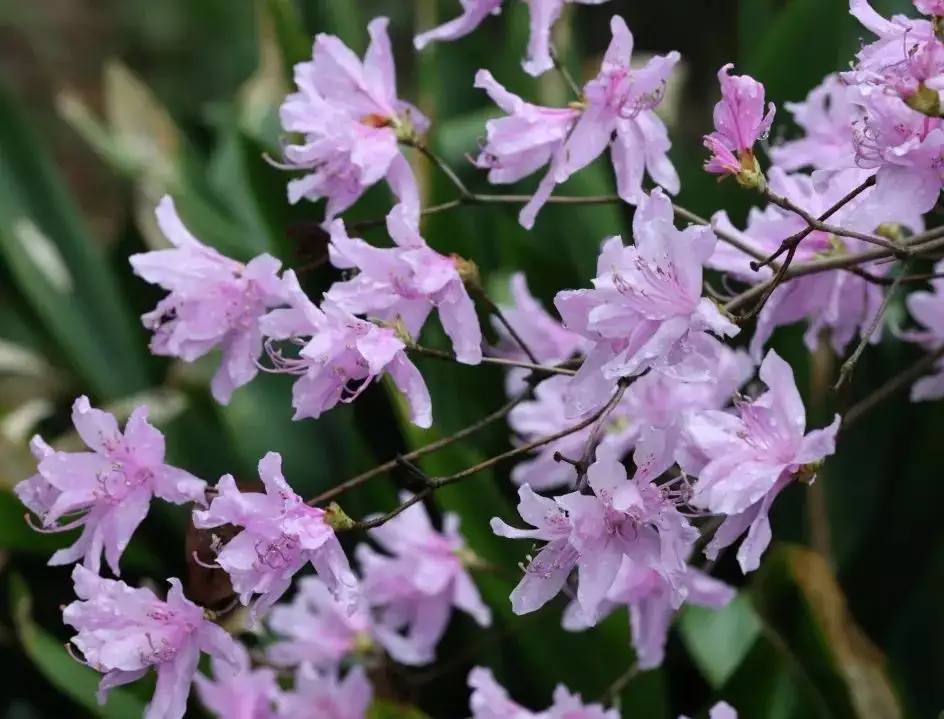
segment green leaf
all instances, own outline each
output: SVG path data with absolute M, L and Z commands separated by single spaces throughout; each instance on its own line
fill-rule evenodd
M 114 688 L 108 694 L 107 703 L 100 707 L 96 698 L 97 688 L 102 675 L 72 658 L 62 644 L 46 633 L 34 622 L 31 613 L 31 596 L 23 578 L 14 574 L 11 578 L 11 612 L 14 618 L 18 637 L 24 651 L 38 669 L 54 687 L 77 702 L 94 715 L 108 719 L 125 719 L 143 716 L 146 705 L 125 688 Z
M 715 689 L 722 687 L 734 673 L 752 648 L 760 632 L 760 623 L 747 596 L 740 593 L 728 606 L 718 611 L 687 604 L 679 617 L 677 625 L 684 643 L 702 674 Z

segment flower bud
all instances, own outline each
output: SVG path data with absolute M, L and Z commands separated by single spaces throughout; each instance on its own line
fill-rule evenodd
M 325 510 L 324 519 L 325 523 L 336 531 L 345 531 L 353 529 L 355 523 L 336 502 L 332 502 Z
M 941 117 L 941 107 L 940 96 L 938 92 L 928 87 L 923 82 L 919 82 L 917 91 L 912 95 L 904 99 L 905 104 L 914 110 L 930 117 Z
M 473 261 L 464 258 L 454 253 L 450 255 L 455 263 L 458 274 L 464 285 L 470 292 L 483 292 L 479 270 L 477 266 Z

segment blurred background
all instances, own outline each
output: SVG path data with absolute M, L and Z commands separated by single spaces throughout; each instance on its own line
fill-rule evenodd
M 429 142 L 474 189 L 489 190 L 467 161 L 495 108 L 471 84 L 475 70 L 486 67 L 511 90 L 543 105 L 568 102 L 568 89 L 553 72 L 535 81 L 519 69 L 527 37 L 527 9 L 517 1 L 467 39 L 414 54 L 411 36 L 458 14 L 456 0 L 42 0 L 0 0 L 0 667 L 0 717 L 137 717 L 151 690 L 145 682 L 115 691 L 103 709 L 93 699 L 98 675 L 67 657 L 58 607 L 72 599 L 68 569 L 45 566 L 50 553 L 74 537 L 33 533 L 10 489 L 36 469 L 26 443 L 36 431 L 59 447 L 76 447 L 68 410 L 79 393 L 122 417 L 143 401 L 168 438 L 169 461 L 213 482 L 226 471 L 252 482 L 257 461 L 268 449 L 283 453 L 286 475 L 301 495 L 311 495 L 408 449 L 450 433 L 497 408 L 503 401 L 502 374 L 495 369 L 420 363 L 434 398 L 435 429 L 423 432 L 405 423 L 398 401 L 381 384 L 317 421 L 290 422 L 290 378 L 264 375 L 237 392 L 229 407 L 215 405 L 206 389 L 217 358 L 189 366 L 149 356 L 139 318 L 161 295 L 131 275 L 127 255 L 165 244 L 152 220 L 154 203 L 169 191 L 197 237 L 240 260 L 268 250 L 293 267 L 317 265 L 304 279 L 315 296 L 336 278 L 322 263 L 325 240 L 312 229 L 324 216 L 321 205 L 287 205 L 284 174 L 262 160 L 279 154 L 278 105 L 290 87 L 292 65 L 310 56 L 313 33 L 334 32 L 360 55 L 367 45 L 366 22 L 381 13 L 391 18 L 401 93 L 434 120 Z M 775 543 L 760 572 L 744 580 L 729 553 L 714 571 L 743 590 L 734 604 L 720 614 L 687 608 L 673 629 L 664 668 L 639 675 L 618 691 L 625 717 L 703 716 L 712 702 L 724 697 L 746 717 L 934 717 L 944 708 L 944 537 L 941 526 L 944 407 L 939 403 L 910 404 L 901 394 L 842 435 L 838 452 L 814 486 L 784 492 L 773 513 Z M 779 110 L 773 137 L 796 133 L 781 103 L 801 99 L 828 72 L 846 67 L 866 32 L 849 16 L 845 0 L 678 0 L 662 3 L 615 0 L 598 7 L 570 5 L 554 39 L 579 82 L 595 74 L 613 12 L 625 16 L 641 52 L 681 51 L 684 62 L 662 108 L 674 143 L 672 157 L 682 177 L 681 204 L 705 216 L 722 207 L 742 219 L 752 197 L 701 172 L 701 143 L 717 93 L 715 73 L 726 62 L 764 82 Z M 440 663 L 418 672 L 389 667 L 377 678 L 378 694 L 388 702 L 375 717 L 466 717 L 465 676 L 473 664 L 489 665 L 522 704 L 543 708 L 558 681 L 596 701 L 633 665 L 625 613 L 582 635 L 562 632 L 559 603 L 527 618 L 512 618 L 507 598 L 524 546 L 491 536 L 488 518 L 515 516 L 507 465 L 442 490 L 431 510 L 460 512 L 469 545 L 504 572 L 479 578 L 498 620 L 488 633 L 457 616 L 439 650 Z M 588 285 L 601 239 L 628 230 L 631 207 L 546 207 L 531 234 L 518 227 L 515 208 L 465 208 L 427 218 L 423 233 L 433 247 L 475 260 L 494 299 L 504 299 L 510 272 L 525 270 L 531 289 L 547 303 L 559 289 Z M 774 344 L 796 369 L 814 427 L 918 359 L 919 352 L 891 337 L 866 352 L 846 396 L 828 390 L 838 362 L 826 352 L 808 355 L 797 328 L 779 333 Z M 207 605 L 219 599 L 219 584 L 188 562 L 186 510 L 156 502 L 123 561 L 125 581 L 161 586 L 166 576 L 184 576 L 189 597 Z M 498 425 L 421 463 L 431 475 L 452 472 L 509 448 L 508 430 Z M 351 516 L 394 505 L 396 489 L 410 480 L 395 474 L 343 499 Z M 612 174 L 606 159 L 571 180 L 561 191 L 572 195 L 613 192 Z M 419 158 L 413 158 L 429 204 L 454 198 L 454 189 Z M 378 186 L 345 217 L 379 219 L 391 201 Z M 878 12 L 909 11 L 908 0 L 873 0 Z M 423 344 L 438 345 L 439 329 L 431 326 Z M 383 230 L 372 230 L 367 239 L 383 244 Z

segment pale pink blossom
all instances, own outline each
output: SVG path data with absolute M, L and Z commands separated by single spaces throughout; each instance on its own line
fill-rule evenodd
M 917 9 L 924 14 L 934 16 L 944 16 L 944 0 L 914 0 L 914 4 Z
M 585 704 L 579 694 L 573 694 L 564 686 L 560 684 L 555 688 L 552 705 L 544 711 L 534 712 L 518 704 L 510 698 L 507 692 L 495 679 L 491 671 L 481 667 L 476 667 L 469 673 L 468 682 L 472 692 L 470 699 L 470 708 L 473 719 L 619 719 L 619 712 L 615 709 L 606 709 L 600 704 Z
M 906 299 L 907 308 L 912 317 L 922 326 L 921 330 L 910 331 L 902 333 L 905 339 L 916 342 L 929 351 L 935 351 L 944 346 L 944 278 L 935 278 L 930 280 L 931 290 L 911 292 Z M 944 358 L 935 363 L 934 372 L 920 379 L 911 386 L 911 401 L 937 400 L 944 397 Z M 936 273 L 944 272 L 944 262 L 938 262 L 934 268 Z
M 421 503 L 417 503 L 383 525 L 370 530 L 370 535 L 388 554 L 380 554 L 364 544 L 356 549 L 363 576 L 363 598 L 379 613 L 374 635 L 387 647 L 400 647 L 411 652 L 412 663 L 432 662 L 436 645 L 446 629 L 454 607 L 468 614 L 481 626 L 490 626 L 492 613 L 483 601 L 467 567 L 475 558 L 459 531 L 459 516 L 453 513 L 445 513 L 442 533 L 435 529 Z M 401 503 L 411 498 L 405 492 L 400 498 Z
M 164 464 L 165 444 L 163 434 L 147 422 L 148 408 L 140 405 L 131 414 L 122 433 L 114 415 L 92 408 L 86 396 L 80 396 L 73 404 L 72 421 L 79 436 L 91 451 L 74 453 L 53 450 L 38 436 L 32 439 L 31 448 L 38 461 L 38 473 L 16 485 L 15 492 L 22 502 L 42 519 L 42 531 L 63 531 L 83 526 L 83 532 L 71 547 L 57 551 L 49 561 L 49 565 L 66 565 L 84 558 L 84 565 L 95 573 L 99 573 L 102 552 L 114 575 L 120 576 L 119 561 L 134 532 L 147 514 L 153 496 L 178 504 L 205 502 L 206 483 L 183 470 Z M 58 521 L 67 514 L 69 519 L 64 525 Z
M 248 652 L 243 644 L 236 643 L 236 662 L 224 661 L 217 657 L 211 657 L 213 680 L 199 673 L 195 677 L 197 692 L 202 704 L 215 716 L 221 719 L 275 719 L 273 703 L 280 691 L 274 669 L 264 667 L 253 670 Z
M 260 323 L 264 333 L 272 340 L 284 340 L 298 348 L 297 357 L 287 356 L 279 349 L 269 346 L 269 354 L 277 371 L 300 375 L 292 390 L 294 419 L 309 417 L 316 418 L 340 402 L 351 403 L 375 380 L 388 373 L 405 396 L 411 408 L 413 424 L 426 429 L 432 424 L 431 399 L 422 375 L 406 354 L 406 344 L 394 327 L 380 325 L 358 318 L 326 299 L 318 309 L 302 290 L 294 273 L 288 270 L 283 277 L 289 308 L 272 310 Z
M 759 360 L 775 328 L 804 320 L 809 323 L 804 338 L 807 348 L 815 349 L 823 330 L 829 330 L 829 340 L 835 352 L 841 355 L 853 339 L 866 333 L 883 301 L 882 287 L 849 272 L 836 271 L 795 278 L 776 289 L 758 316 L 757 326 L 750 345 L 752 355 Z M 768 172 L 769 189 L 818 217 L 868 177 L 860 171 L 848 170 L 832 174 L 825 183 L 819 185 L 806 175 L 786 173 L 775 167 Z M 777 251 L 783 240 L 806 228 L 806 222 L 797 214 L 771 204 L 762 210 L 754 208 L 749 213 L 746 229 L 742 232 L 733 226 L 723 210 L 714 215 L 713 225 L 735 236 L 764 255 Z M 829 221 L 848 229 L 871 233 L 882 222 L 899 223 L 916 231 L 923 227 L 923 219 L 910 204 L 876 202 L 871 187 L 836 212 Z M 832 254 L 861 251 L 869 247 L 864 241 L 813 230 L 798 246 L 793 261 L 801 262 Z M 759 282 L 771 276 L 768 268 L 756 272 L 750 268 L 750 257 L 738 249 L 719 243 L 707 265 L 748 282 Z M 872 263 L 862 268 L 879 277 L 888 271 L 888 264 Z M 878 331 L 870 335 L 870 341 L 879 342 L 882 333 Z
M 366 719 L 373 695 L 373 690 L 363 667 L 359 666 L 350 669 L 343 678 L 339 678 L 337 671 L 321 672 L 308 665 L 302 665 L 296 673 L 294 691 L 284 692 L 278 697 L 277 719 Z
M 289 201 L 294 204 L 304 197 L 314 201 L 327 197 L 326 218 L 328 222 L 352 205 L 370 187 L 382 179 L 392 180 L 391 173 L 400 173 L 402 182 L 416 184 L 407 161 L 400 153 L 399 142 L 428 127 L 428 121 L 416 108 L 397 97 L 394 61 L 385 18 L 376 18 L 367 25 L 371 40 L 363 62 L 335 36 L 323 34 L 316 35 L 312 61 L 295 65 L 295 82 L 299 90 L 285 98 L 280 111 L 281 123 L 286 132 L 302 134 L 304 138 L 300 144 L 289 144 L 284 149 L 286 169 L 308 170 L 309 174 L 288 183 Z
M 484 89 L 492 99 L 508 116 L 489 120 L 486 124 L 487 141 L 475 161 L 477 167 L 488 170 L 488 180 L 493 184 L 503 184 L 514 183 L 546 166 L 561 147 L 582 114 L 575 108 L 551 108 L 534 105 L 509 92 L 486 70 L 479 70 L 475 77 L 475 87 Z
M 522 66 L 531 76 L 537 76 L 554 67 L 551 51 L 551 31 L 554 24 L 560 17 L 565 3 L 575 3 L 593 5 L 602 4 L 608 0 L 525 0 L 530 8 L 530 34 L 527 57 Z M 459 0 L 463 10 L 460 16 L 438 27 L 417 36 L 414 41 L 416 49 L 421 50 L 432 41 L 451 41 L 467 35 L 473 31 L 490 15 L 497 15 L 501 10 L 503 0 Z
M 718 76 L 722 96 L 720 101 L 715 105 L 713 115 L 715 131 L 705 137 L 705 144 L 713 154 L 705 164 L 705 170 L 711 173 L 736 175 L 759 172 L 753 153 L 754 144 L 768 134 L 775 115 L 774 103 L 770 103 L 765 114 L 765 93 L 763 85 L 749 76 L 729 75 L 734 65 L 730 63 L 719 69 Z
M 562 684 L 558 684 L 555 688 L 553 695 L 553 703 L 542 715 L 547 719 L 620 719 L 620 711 L 615 708 L 606 708 L 600 703 L 585 704 L 579 694 L 572 693 Z
M 771 146 L 768 154 L 775 165 L 789 172 L 809 167 L 815 170 L 830 171 L 848 168 L 850 153 L 854 151 L 854 126 L 862 121 L 864 109 L 855 99 L 859 93 L 836 74 L 830 74 L 799 103 L 785 103 L 784 107 L 792 114 L 794 122 L 803 130 L 804 136 L 798 139 L 785 142 Z
M 738 715 L 735 709 L 729 704 L 727 702 L 721 701 L 712 706 L 709 712 L 709 719 L 737 719 Z M 689 718 L 681 714 L 678 719 L 687 719 Z
M 136 681 L 153 668 L 157 675 L 156 689 L 144 715 L 145 719 L 180 719 L 184 716 L 191 685 L 195 677 L 201 652 L 237 665 L 239 658 L 239 646 L 225 630 L 207 619 L 202 608 L 185 599 L 178 579 L 171 579 L 166 602 L 159 600 L 150 589 L 133 589 L 121 581 L 104 579 L 81 566 L 75 566 L 72 575 L 78 599 L 63 609 L 64 622 L 78 630 L 70 642 L 82 655 L 88 666 L 105 674 L 99 685 L 98 700 L 103 705 L 110 689 Z
M 662 664 L 669 630 L 678 608 L 673 602 L 674 590 L 657 571 L 624 558 L 616 578 L 601 605 L 601 619 L 621 606 L 628 606 L 632 644 L 640 669 L 645 670 L 656 668 Z M 676 582 L 684 589 L 685 603 L 719 610 L 732 601 L 735 595 L 733 588 L 692 567 L 687 567 Z M 577 602 L 572 602 L 564 613 L 563 627 L 570 631 L 581 631 L 591 626 Z
M 431 310 L 436 308 L 444 330 L 451 339 L 457 360 L 467 364 L 478 364 L 482 358 L 482 335 L 474 304 L 460 275 L 457 258 L 444 256 L 429 247 L 419 233 L 419 208 L 406 201 L 397 205 L 387 217 L 387 230 L 397 246 L 393 248 L 376 248 L 360 239 L 352 239 L 347 234 L 343 221 L 335 220 L 330 227 L 331 243 L 328 247 L 332 264 L 341 269 L 358 271 L 353 278 L 333 284 L 324 298 L 348 313 L 366 315 L 392 323 L 400 321 L 412 338 L 418 337 Z
M 245 265 L 222 255 L 197 240 L 183 224 L 170 197 L 166 195 L 157 206 L 156 215 L 161 231 L 175 248 L 132 255 L 129 260 L 135 273 L 149 283 L 158 285 L 170 293 L 150 312 L 142 316 L 143 325 L 154 332 L 150 345 L 151 353 L 176 357 L 190 363 L 218 347 L 222 350 L 222 362 L 211 383 L 212 396 L 220 403 L 227 404 L 234 390 L 254 378 L 258 370 L 256 362 L 262 352 L 263 338 L 258 326 L 258 319 L 272 307 L 283 304 L 281 282 L 277 274 L 281 262 L 267 254 L 259 255 Z
M 262 615 L 287 591 L 296 573 L 310 561 L 333 594 L 353 611 L 357 597 L 357 580 L 333 530 L 326 521 L 325 511 L 308 505 L 295 493 L 282 476 L 280 455 L 270 451 L 259 463 L 259 473 L 266 493 L 239 491 L 231 474 L 223 476 L 216 486 L 217 493 L 208 510 L 193 512 L 194 526 L 202 530 L 230 524 L 242 530 L 219 550 L 215 561 L 229 576 L 242 603 L 248 605 L 253 595 L 259 595 L 253 604 L 254 615 Z
M 653 180 L 673 195 L 679 191 L 679 177 L 667 154 L 671 146 L 665 126 L 653 110 L 661 101 L 668 78 L 680 58 L 677 52 L 652 58 L 642 69 L 632 69 L 630 65 L 634 39 L 622 17 L 614 16 L 611 21 L 612 40 L 606 52 L 599 75 L 585 86 L 582 114 L 562 145 L 554 152 L 550 169 L 532 199 L 521 211 L 519 219 L 524 228 L 530 229 L 539 210 L 547 201 L 556 185 L 563 182 L 597 158 L 609 147 L 616 176 L 618 194 L 626 202 L 635 205 L 643 201 L 645 195 L 642 188 L 644 173 L 648 173 Z
M 408 639 L 389 629 L 378 625 L 368 602 L 362 598 L 354 608 L 353 612 L 332 594 L 322 580 L 316 577 L 303 577 L 298 584 L 298 591 L 291 603 L 275 605 L 269 613 L 267 623 L 271 631 L 279 637 L 267 650 L 269 661 L 278 666 L 297 666 L 306 662 L 320 668 L 334 668 L 346 658 L 381 648 L 400 664 L 415 665 L 426 663 L 434 658 L 427 647 L 414 647 Z
M 624 246 L 619 236 L 606 241 L 599 257 L 593 289 L 560 292 L 554 302 L 567 327 L 595 343 L 572 381 L 570 400 L 574 415 L 602 406 L 611 395 L 619 379 L 636 375 L 650 369 L 682 379 L 706 381 L 711 377 L 720 345 L 709 333 L 733 337 L 739 331 L 712 300 L 702 297 L 702 268 L 714 252 L 717 239 L 709 227 L 693 226 L 679 232 L 674 226 L 672 203 L 658 187 L 637 209 L 633 219 L 634 245 Z
M 771 538 L 768 515 L 771 504 L 780 491 L 800 475 L 807 481 L 813 481 L 819 463 L 834 452 L 840 421 L 838 414 L 828 427 L 806 433 L 806 413 L 790 366 L 771 349 L 760 367 L 760 378 L 768 390 L 753 401 L 742 401 L 737 405 L 738 415 L 715 411 L 705 411 L 690 418 L 685 431 L 685 440 L 691 448 L 678 456 L 683 471 L 698 477 L 691 503 L 714 513 L 728 515 L 705 551 L 709 557 L 715 557 L 720 549 L 731 544 L 747 530 L 748 534 L 738 553 L 739 561 L 744 572 L 755 570 Z

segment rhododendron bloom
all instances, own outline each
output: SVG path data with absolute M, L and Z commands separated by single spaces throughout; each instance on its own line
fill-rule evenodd
M 742 184 L 756 187 L 762 184 L 762 174 L 753 152 L 754 143 L 768 134 L 775 115 L 775 107 L 771 102 L 765 115 L 765 94 L 763 85 L 749 76 L 733 76 L 729 74 L 734 65 L 729 63 L 719 70 L 718 75 L 722 96 L 721 100 L 715 105 L 713 115 L 715 131 L 705 137 L 705 144 L 712 153 L 712 157 L 705 163 L 705 170 L 711 173 L 735 175 Z
M 231 474 L 223 476 L 216 486 L 217 493 L 208 510 L 193 512 L 194 526 L 202 530 L 228 525 L 241 528 L 240 532 L 223 546 L 215 561 L 230 577 L 233 587 L 243 604 L 248 604 L 252 595 L 259 595 L 253 606 L 253 613 L 262 615 L 290 586 L 295 574 L 307 563 L 311 562 L 324 582 L 340 601 L 353 610 L 356 598 L 357 582 L 333 529 L 327 524 L 324 510 L 308 506 L 289 486 L 282 475 L 280 454 L 268 452 L 259 463 L 259 474 L 265 488 L 265 493 L 239 491 Z
M 421 374 L 405 353 L 406 344 L 394 327 L 380 325 L 355 317 L 329 300 L 324 301 L 321 308 L 316 307 L 303 292 L 294 273 L 288 270 L 283 278 L 290 308 L 274 310 L 260 321 L 264 333 L 273 340 L 289 340 L 301 347 L 297 357 L 287 357 L 271 347 L 269 353 L 278 371 L 301 375 L 292 388 L 294 418 L 317 417 L 340 402 L 351 402 L 376 379 L 387 373 L 404 394 L 411 406 L 413 424 L 427 429 L 432 423 L 430 395 Z
M 295 80 L 299 91 L 287 96 L 280 110 L 281 123 L 286 132 L 303 134 L 304 142 L 285 146 L 286 169 L 311 170 L 304 177 L 290 181 L 288 187 L 289 200 L 294 204 L 304 197 L 313 200 L 327 198 L 326 217 L 329 221 L 349 207 L 370 187 L 393 172 L 400 172 L 406 182 L 416 183 L 409 166 L 400 153 L 398 142 L 428 128 L 428 121 L 416 108 L 397 98 L 395 71 L 386 18 L 376 18 L 367 25 L 371 40 L 363 62 L 335 36 L 320 34 L 316 36 L 312 61 L 295 65 Z
M 220 719 L 276 719 L 272 701 L 279 695 L 280 690 L 274 669 L 262 668 L 253 670 L 248 652 L 242 644 L 236 643 L 235 662 L 222 660 L 215 656 L 210 659 L 214 681 L 198 672 L 194 679 L 201 702 L 212 714 Z
M 723 412 L 708 411 L 692 416 L 685 431 L 690 448 L 678 457 L 683 470 L 698 477 L 691 504 L 727 516 L 705 551 L 712 558 L 720 549 L 731 544 L 747 530 L 747 537 L 738 552 L 738 559 L 744 572 L 755 570 L 771 538 L 768 514 L 773 501 L 783 488 L 799 476 L 812 482 L 819 463 L 834 452 L 840 420 L 838 414 L 830 426 L 806 433 L 806 414 L 790 366 L 774 352 L 770 350 L 760 368 L 760 378 L 768 390 L 754 401 L 738 403 L 738 416 Z
M 709 719 L 738 719 L 738 715 L 735 709 L 729 704 L 723 701 L 715 704 L 709 711 Z M 679 719 L 689 719 L 686 716 L 680 715 Z
M 570 417 L 566 399 L 571 379 L 566 376 L 555 376 L 543 381 L 535 387 L 534 399 L 518 403 L 508 415 L 508 425 L 522 442 L 531 442 L 566 430 L 591 414 L 575 418 Z M 527 484 L 533 489 L 542 490 L 572 484 L 577 475 L 573 464 L 553 459 L 557 453 L 575 461 L 581 458 L 584 448 L 594 429 L 592 425 L 540 447 L 535 457 L 521 462 L 514 467 L 511 474 L 512 481 L 519 486 Z M 627 411 L 623 400 L 606 416 L 601 442 L 612 448 L 621 457 L 631 449 L 637 438 L 640 426 Z
M 80 437 L 91 451 L 78 453 L 54 451 L 39 437 L 34 437 L 30 445 L 38 461 L 38 473 L 16 485 L 15 492 L 22 502 L 42 519 L 44 531 L 62 531 L 82 526 L 84 531 L 72 547 L 57 551 L 48 562 L 52 565 L 70 564 L 84 557 L 84 565 L 95 573 L 99 572 L 102 552 L 113 573 L 120 576 L 119 561 L 133 534 L 148 512 L 151 499 L 155 496 L 173 503 L 205 502 L 205 482 L 184 471 L 164 464 L 165 444 L 163 435 L 147 421 L 148 409 L 142 405 L 132 412 L 122 434 L 114 415 L 91 407 L 87 398 L 83 396 L 75 400 L 72 411 L 72 421 Z M 61 517 L 81 513 L 62 525 L 56 524 Z
M 109 689 L 136 681 L 153 667 L 158 677 L 153 697 L 144 715 L 145 719 L 180 719 L 184 716 L 191 685 L 202 653 L 236 664 L 239 660 L 239 646 L 225 630 L 207 619 L 202 609 L 185 598 L 178 580 L 172 578 L 166 602 L 159 600 L 150 589 L 136 589 L 116 580 L 104 579 L 81 566 L 76 566 L 72 574 L 78 599 L 63 609 L 64 622 L 75 628 L 78 634 L 69 641 L 81 652 L 88 666 L 105 674 L 99 685 L 98 700 L 103 705 Z
M 571 404 L 574 415 L 602 406 L 610 396 L 620 378 L 636 375 L 651 369 L 688 380 L 709 380 L 716 363 L 719 344 L 706 333 L 734 336 L 739 328 L 724 316 L 714 302 L 702 296 L 702 265 L 712 256 L 718 239 L 708 227 L 694 226 L 680 232 L 674 227 L 672 204 L 659 188 L 637 208 L 633 221 L 635 245 L 624 246 L 619 236 L 605 242 L 598 261 L 594 289 L 560 292 L 554 301 L 567 327 L 595 343 L 572 382 Z
M 585 85 L 582 115 L 565 141 L 555 152 L 549 171 L 531 200 L 522 210 L 519 219 L 524 227 L 530 229 L 539 210 L 546 203 L 555 187 L 588 165 L 610 146 L 617 183 L 618 194 L 626 202 L 636 205 L 645 197 L 642 187 L 644 173 L 648 172 L 654 181 L 674 195 L 679 189 L 679 177 L 667 155 L 671 145 L 664 125 L 653 110 L 661 101 L 668 78 L 680 58 L 677 52 L 651 58 L 643 68 L 633 70 L 630 65 L 634 39 L 622 18 L 615 15 L 611 21 L 612 40 L 607 50 L 598 76 Z
M 594 5 L 604 3 L 608 0 L 527 0 L 530 12 L 530 37 L 528 45 L 528 56 L 523 65 L 524 70 L 533 76 L 538 76 L 554 66 L 551 50 L 551 30 L 554 23 L 559 19 L 565 3 L 576 3 Z M 438 27 L 417 36 L 414 42 L 416 49 L 421 50 L 431 42 L 454 40 L 469 34 L 490 14 L 496 14 L 500 12 L 503 0 L 459 0 L 464 12 L 458 17 Z
M 933 278 L 930 282 L 932 291 L 917 291 L 907 295 L 906 304 L 909 312 L 914 319 L 923 326 L 923 329 L 903 333 L 904 338 L 918 343 L 930 351 L 935 351 L 944 346 L 944 278 Z M 911 401 L 934 400 L 944 397 L 944 359 L 936 361 L 934 373 L 920 379 L 911 386 Z M 944 262 L 940 262 L 935 265 L 935 273 L 944 273 Z
M 366 545 L 357 547 L 357 557 L 363 573 L 363 598 L 379 612 L 379 620 L 375 625 L 375 634 L 384 646 L 408 648 L 413 652 L 412 663 L 432 661 L 435 647 L 445 630 L 454 607 L 468 613 L 480 626 L 490 626 L 492 613 L 484 603 L 467 568 L 476 559 L 459 532 L 459 516 L 448 512 L 443 519 L 443 532 L 435 531 L 422 503 L 417 503 L 383 525 L 370 530 L 370 535 L 390 556 L 379 554 Z M 404 493 L 400 498 L 403 503 L 411 497 Z
M 837 271 L 796 278 L 776 289 L 759 314 L 757 326 L 750 345 L 752 355 L 759 360 L 764 346 L 776 328 L 806 319 L 810 324 L 804 337 L 807 347 L 814 350 L 824 329 L 830 330 L 830 344 L 839 355 L 857 335 L 865 335 L 882 304 L 883 292 L 882 287 L 850 272 Z M 825 185 L 818 186 L 811 178 L 800 174 L 789 175 L 778 168 L 771 168 L 768 178 L 769 188 L 814 215 L 820 215 L 858 186 L 864 178 L 860 171 L 847 171 L 833 174 Z M 762 210 L 752 208 L 743 234 L 736 229 L 723 211 L 715 214 L 713 222 L 719 229 L 738 236 L 745 243 L 764 255 L 775 252 L 783 240 L 806 228 L 806 222 L 797 214 L 771 204 Z M 877 203 L 873 200 L 871 187 L 836 212 L 831 220 L 845 228 L 869 233 L 882 222 L 898 223 L 916 230 L 921 229 L 923 220 L 910 205 Z M 863 241 L 814 230 L 797 246 L 794 261 L 814 260 L 824 255 L 862 251 L 869 246 Z M 750 266 L 750 257 L 740 250 L 719 243 L 707 264 L 749 282 L 758 282 L 770 276 L 769 268 L 756 273 Z M 888 264 L 871 263 L 863 266 L 869 273 L 880 276 L 888 271 Z M 880 341 L 881 331 L 870 335 L 871 342 Z
M 624 604 L 629 610 L 632 643 L 640 669 L 647 670 L 662 665 L 670 624 L 678 609 L 672 600 L 675 591 L 657 571 L 629 560 L 624 560 L 616 577 L 601 606 L 601 619 Z M 731 602 L 735 595 L 733 588 L 692 567 L 687 567 L 676 581 L 685 590 L 685 603 L 719 609 Z M 564 614 L 563 627 L 571 631 L 581 631 L 591 626 L 577 602 L 571 602 Z
M 277 699 L 279 719 L 365 719 L 373 696 L 373 691 L 363 666 L 354 667 L 340 680 L 336 672 L 322 673 L 307 665 L 302 665 L 296 673 L 294 691 L 282 693 Z
M 436 308 L 445 331 L 452 341 L 457 360 L 467 364 L 478 364 L 482 358 L 482 335 L 474 304 L 460 276 L 457 258 L 440 255 L 428 246 L 419 233 L 419 210 L 404 202 L 395 207 L 387 218 L 387 230 L 397 246 L 393 248 L 376 248 L 360 239 L 349 238 L 341 220 L 337 220 L 330 226 L 331 242 L 329 249 L 332 264 L 342 270 L 358 269 L 354 278 L 333 284 L 325 296 L 326 300 L 353 314 L 364 314 L 392 323 L 401 322 L 411 337 L 417 338 L 431 310 Z
M 468 684 L 473 691 L 470 698 L 470 709 L 472 713 L 472 719 L 619 719 L 619 712 L 615 709 L 605 709 L 601 704 L 584 704 L 580 695 L 570 693 L 565 686 L 559 684 L 554 690 L 553 703 L 547 710 L 540 712 L 531 711 L 513 701 L 505 690 L 495 679 L 491 671 L 481 667 L 476 667 L 469 673 Z
M 944 0 L 914 0 L 915 7 L 921 12 L 927 15 L 938 16 L 944 16 Z
M 283 303 L 281 282 L 277 275 L 281 262 L 267 254 L 260 255 L 245 265 L 222 255 L 197 240 L 182 223 L 169 196 L 164 196 L 155 211 L 161 232 L 176 248 L 132 255 L 129 260 L 135 273 L 149 283 L 158 285 L 170 292 L 153 311 L 142 316 L 144 326 L 153 331 L 150 347 L 153 354 L 177 357 L 190 363 L 218 347 L 222 349 L 222 362 L 211 383 L 212 396 L 221 404 L 228 403 L 234 390 L 254 378 L 258 370 L 256 362 L 262 352 L 263 340 L 257 320 L 271 308 Z
M 334 597 L 322 581 L 316 577 L 304 577 L 298 584 L 298 591 L 291 603 L 276 605 L 269 614 L 267 623 L 270 629 L 282 639 L 271 644 L 266 654 L 271 662 L 279 666 L 296 666 L 306 662 L 318 667 L 335 667 L 346 657 L 382 648 L 398 663 L 410 665 L 422 664 L 432 659 L 427 647 L 414 647 L 409 640 L 390 630 L 377 626 L 367 601 L 358 602 L 353 612 Z
M 477 167 L 488 170 L 488 181 L 494 184 L 514 183 L 547 165 L 569 135 L 582 112 L 574 108 L 548 108 L 534 105 L 509 92 L 486 70 L 479 70 L 475 77 L 475 87 L 485 89 L 491 98 L 508 116 L 486 121 L 487 140 L 475 162 Z

